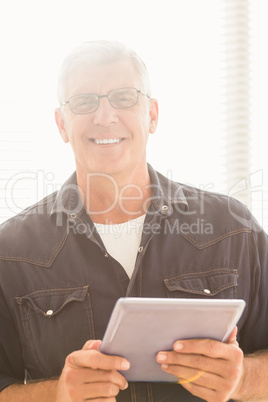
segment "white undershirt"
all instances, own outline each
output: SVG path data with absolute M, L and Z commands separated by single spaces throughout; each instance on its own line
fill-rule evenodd
M 145 214 L 135 219 L 119 224 L 106 225 L 104 224 L 94 223 L 103 242 L 105 246 L 108 253 L 121 264 L 130 278 L 133 272 L 137 255 L 137 252 L 140 245 L 141 238 Z

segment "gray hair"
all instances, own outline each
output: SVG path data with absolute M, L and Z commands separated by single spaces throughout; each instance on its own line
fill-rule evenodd
M 58 98 L 59 104 L 65 101 L 68 78 L 78 66 L 85 62 L 90 62 L 98 65 L 124 60 L 129 60 L 139 75 L 145 91 L 150 96 L 150 82 L 146 66 L 142 60 L 134 50 L 119 42 L 99 40 L 95 41 L 86 42 L 75 48 L 65 59 L 62 64 L 58 80 Z

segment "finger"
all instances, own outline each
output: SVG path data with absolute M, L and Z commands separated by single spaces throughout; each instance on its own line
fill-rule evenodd
M 84 396 L 91 399 L 98 398 L 103 398 L 116 397 L 121 389 L 116 385 L 112 383 L 108 382 L 99 382 L 97 383 L 92 383 L 84 384 L 82 392 Z
M 169 358 L 163 363 L 161 365 L 162 370 L 174 375 L 178 378 L 178 383 L 182 384 L 186 383 L 195 382 L 201 385 L 204 384 L 208 387 L 210 382 L 213 384 L 215 381 L 215 377 L 219 377 L 217 373 L 211 373 L 202 369 L 197 368 L 196 364 L 191 366 L 191 364 L 187 365 L 182 365 L 178 364 L 178 360 L 175 354 L 175 358 Z M 174 355 L 174 351 L 170 353 Z M 201 376 L 203 378 L 200 380 Z M 176 364 L 173 363 L 176 361 Z
M 165 371 L 176 376 L 178 379 L 178 383 L 181 384 L 194 383 L 206 388 L 212 389 L 216 388 L 224 388 L 224 382 L 222 377 L 212 373 L 206 372 L 203 370 L 198 370 L 187 367 L 172 365 L 168 365 L 164 364 L 160 367 Z
M 96 398 L 95 397 L 94 402 L 116 402 L 116 398 L 115 397 L 111 397 L 109 398 Z M 92 398 L 91 398 L 87 398 L 83 400 L 88 401 L 92 400 Z
M 195 373 L 196 374 L 192 373 L 192 375 L 189 375 L 189 373 L 186 375 L 185 373 L 181 374 L 178 378 L 178 383 L 180 384 L 184 384 L 193 382 L 198 383 L 198 381 L 200 378 L 205 372 L 202 370 L 200 370 Z M 207 385 L 207 382 L 206 383 Z
M 68 379 L 73 383 L 81 385 L 91 383 L 110 382 L 118 386 L 122 391 L 128 387 L 128 382 L 122 374 L 115 370 L 97 370 L 86 368 L 77 368 L 76 370 L 72 370 L 72 374 L 68 374 Z
M 211 390 L 219 395 L 228 395 L 233 391 L 234 387 L 234 383 L 232 378 L 227 379 L 217 375 L 200 370 L 195 370 L 190 368 L 177 366 L 173 365 L 168 366 L 166 365 L 162 365 L 163 370 L 178 377 L 178 384 L 182 385 L 187 389 L 192 389 L 193 386 L 198 386 L 199 395 L 198 393 L 197 396 L 206 395 L 211 394 Z M 212 401 L 223 400 L 214 398 Z
M 235 350 L 240 348 L 232 343 L 227 344 L 216 340 L 210 339 L 192 339 L 188 340 L 179 341 L 175 342 L 173 346 L 175 352 L 182 354 L 194 354 L 207 356 L 213 358 L 220 358 L 228 360 L 232 360 L 233 354 Z
M 201 370 L 196 370 L 189 367 L 178 366 L 174 365 L 168 365 L 164 364 L 160 366 L 164 371 L 168 372 L 171 374 L 175 375 L 178 379 L 178 383 L 180 384 L 184 384 L 194 382 L 201 385 L 203 384 L 208 385 L 208 380 L 209 376 L 205 371 Z
M 96 369 L 109 370 L 128 370 L 130 366 L 129 362 L 125 359 L 121 357 L 117 356 L 111 356 L 105 355 L 96 350 L 86 350 L 76 351 L 67 356 L 66 360 L 66 364 L 73 367 L 80 367 Z
M 94 349 L 95 350 L 99 350 L 102 342 L 100 341 L 102 340 L 90 340 L 86 342 L 83 347 L 82 350 L 90 350 Z
M 188 390 L 191 394 L 200 398 L 208 402 L 223 401 L 229 401 L 233 391 L 233 387 L 224 386 L 219 388 L 215 387 L 209 387 L 202 385 L 200 385 L 196 382 L 188 382 L 186 383 L 182 383 L 181 386 Z
M 230 345 L 230 343 L 234 344 L 238 346 L 237 337 L 236 339 L 238 329 L 237 328 L 236 326 L 231 333 L 227 341 L 227 343 L 229 343 Z
M 220 395 L 218 394 L 216 390 L 202 387 L 195 383 L 191 383 L 185 383 L 180 385 L 191 393 L 191 394 L 200 398 L 203 400 L 208 401 L 213 401 L 226 400 L 224 399 L 220 399 Z
M 181 354 L 174 352 L 161 352 L 157 355 L 156 359 L 158 363 L 161 363 L 163 368 L 167 370 L 167 366 L 181 367 L 183 370 L 188 369 L 193 369 L 198 371 L 202 370 L 203 371 L 212 372 L 220 376 L 223 370 L 222 365 L 226 362 L 222 361 L 220 366 L 217 359 L 213 359 L 209 357 L 203 355 L 191 354 Z
M 243 357 L 243 352 L 238 348 L 230 343 L 229 348 L 232 348 L 232 353 L 230 353 L 231 358 L 229 360 L 225 358 L 212 358 L 208 356 L 201 354 L 191 354 L 172 352 L 162 352 L 158 353 L 156 359 L 158 363 L 170 365 L 175 365 L 179 366 L 192 368 L 197 370 L 201 370 L 219 375 L 219 376 L 226 377 L 226 375 L 234 375 L 239 368 L 242 363 Z

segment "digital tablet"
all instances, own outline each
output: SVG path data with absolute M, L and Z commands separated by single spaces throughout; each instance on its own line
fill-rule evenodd
M 178 340 L 198 338 L 209 338 L 225 342 L 229 336 L 239 319 L 245 306 L 245 302 L 241 300 L 212 299 L 208 300 L 202 299 L 184 299 L 174 298 L 170 299 L 160 298 L 120 298 L 117 302 L 110 318 L 100 349 L 102 353 L 121 356 L 127 359 L 130 363 L 130 369 L 122 373 L 128 381 L 169 382 L 178 382 L 177 377 L 163 371 L 160 364 L 156 362 L 156 356 L 158 352 L 172 350 L 173 343 Z

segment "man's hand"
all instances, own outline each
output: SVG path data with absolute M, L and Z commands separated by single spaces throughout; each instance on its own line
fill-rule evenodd
M 63 370 L 58 382 L 57 397 L 56 402 L 69 402 L 73 401 L 78 402 L 87 400 L 96 401 L 115 402 L 118 392 L 127 388 L 128 384 L 126 380 L 117 370 L 127 370 L 129 367 L 129 363 L 126 359 L 116 356 L 109 356 L 102 354 L 99 350 L 102 341 L 96 341 L 88 341 L 80 351 L 76 351 L 67 356 Z
M 237 328 L 235 328 L 226 343 L 208 339 L 186 340 L 174 342 L 173 351 L 169 352 L 159 352 L 156 360 L 160 363 L 163 370 L 178 377 L 178 383 L 194 395 L 209 402 L 224 402 L 233 397 L 243 373 L 243 353 L 236 341 Z

